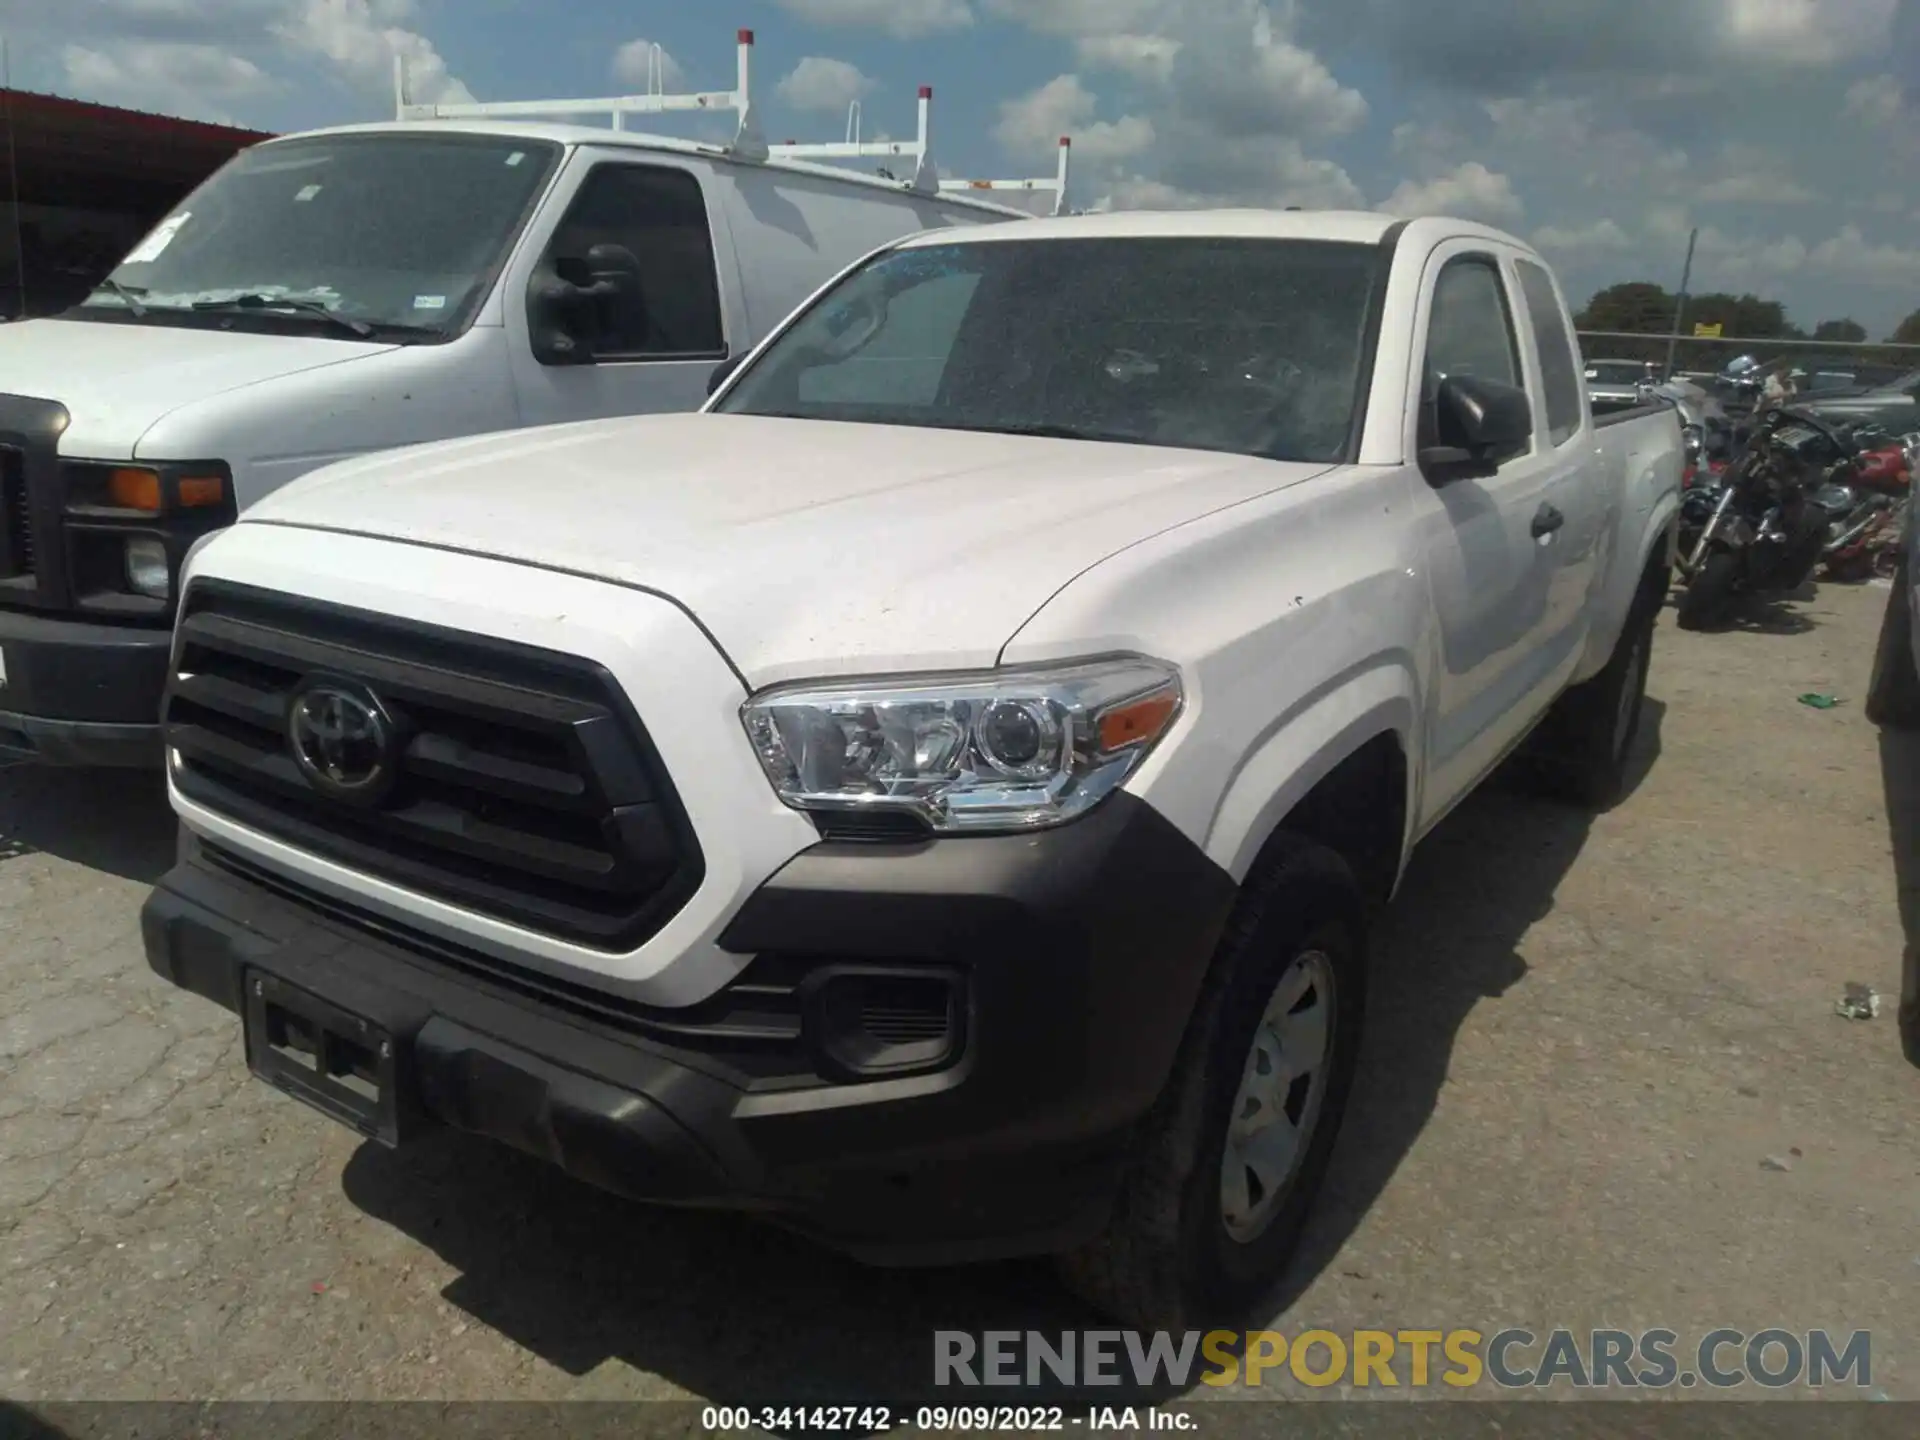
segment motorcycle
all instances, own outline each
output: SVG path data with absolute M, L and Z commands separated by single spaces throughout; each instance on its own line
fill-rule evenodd
M 1825 487 L 1850 476 L 1857 449 L 1848 436 L 1817 417 L 1788 407 L 1769 411 L 1714 487 L 1696 485 L 1687 491 L 1682 504 L 1682 550 L 1678 566 L 1684 587 L 1677 616 L 1683 629 L 1708 629 L 1721 622 L 1740 593 L 1792 590 L 1807 580 L 1818 566 L 1831 536 L 1834 514 L 1816 497 Z
M 1828 541 L 1822 556 L 1829 577 L 1848 583 L 1891 574 L 1897 559 L 1897 545 L 1908 512 L 1914 462 L 1920 458 L 1920 431 L 1892 445 L 1877 444 L 1878 436 L 1868 441 L 1874 448 L 1862 450 L 1855 458 L 1851 484 L 1826 487 L 1821 493 L 1836 492 L 1827 504 L 1831 518 Z

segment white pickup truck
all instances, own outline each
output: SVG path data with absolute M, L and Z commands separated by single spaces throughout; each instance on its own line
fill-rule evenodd
M 390 1145 L 435 1122 L 494 1137 L 637 1199 L 751 1210 L 882 1263 L 1053 1251 L 1085 1294 L 1134 1324 L 1175 1325 L 1253 1301 L 1279 1274 L 1327 1161 L 1358 1053 L 1367 905 L 1391 897 L 1413 845 L 1528 737 L 1544 769 L 1589 804 L 1615 796 L 1638 720 L 1679 495 L 1681 432 L 1669 406 L 1591 420 L 1564 301 L 1540 258 L 1508 235 L 1456 220 L 1242 212 L 1103 215 L 928 235 L 889 246 L 829 285 L 726 377 L 702 414 L 596 422 L 438 444 L 333 467 L 281 490 L 190 556 L 164 723 L 183 853 L 143 910 L 149 959 L 160 974 L 243 1015 L 252 1069 L 288 1092 Z

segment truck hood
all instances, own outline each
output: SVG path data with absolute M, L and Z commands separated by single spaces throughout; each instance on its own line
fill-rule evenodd
M 1007 641 L 1061 586 L 1114 552 L 1202 515 L 1323 473 L 1330 467 L 1176 449 L 903 427 L 696 414 L 573 425 L 454 441 L 345 462 L 296 481 L 248 511 L 243 521 L 318 528 L 464 551 L 584 574 L 661 593 L 684 605 L 709 630 L 752 688 L 800 677 L 992 665 Z
M 65 406 L 72 419 L 59 444 L 63 456 L 109 460 L 138 458 L 219 459 L 220 455 L 142 457 L 137 447 L 142 436 L 159 420 L 182 406 L 280 377 L 384 353 L 394 346 L 340 339 L 187 328 L 163 324 L 42 319 L 0 326 L 0 392 L 56 401 Z

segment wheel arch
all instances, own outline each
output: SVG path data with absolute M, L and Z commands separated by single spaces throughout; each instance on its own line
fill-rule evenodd
M 1349 862 L 1371 898 L 1386 899 L 1396 887 L 1409 849 L 1418 763 L 1413 747 L 1418 711 L 1411 672 L 1393 663 L 1355 674 L 1272 727 L 1238 768 L 1215 814 L 1206 845 L 1209 855 L 1242 884 L 1274 836 L 1282 830 L 1327 844 Z

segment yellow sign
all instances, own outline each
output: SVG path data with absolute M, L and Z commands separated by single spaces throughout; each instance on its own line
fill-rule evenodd
M 1723 332 L 1723 327 L 1721 323 L 1696 323 L 1693 335 L 1697 338 L 1719 338 Z

